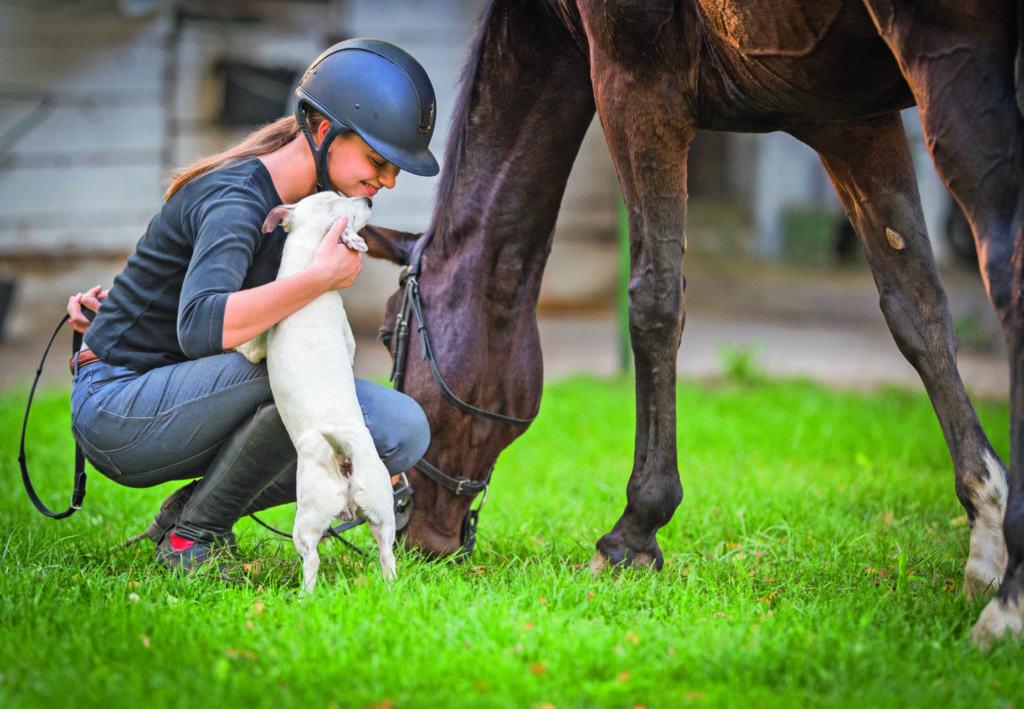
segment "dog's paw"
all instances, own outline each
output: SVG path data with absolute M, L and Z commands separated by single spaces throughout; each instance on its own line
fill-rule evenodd
M 241 354 L 252 363 L 258 363 L 266 358 L 267 346 L 266 338 L 258 335 L 257 337 L 236 347 L 235 350 Z
M 348 247 L 356 251 L 364 252 L 368 251 L 368 247 L 364 239 L 351 229 L 345 229 L 341 237 L 341 241 Z

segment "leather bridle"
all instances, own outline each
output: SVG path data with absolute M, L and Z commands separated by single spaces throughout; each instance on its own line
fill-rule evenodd
M 394 388 L 400 392 L 404 390 L 405 371 L 408 354 L 410 332 L 414 317 L 420 337 L 422 356 L 427 362 L 443 397 L 462 412 L 512 425 L 529 425 L 536 418 L 537 412 L 527 418 L 519 418 L 480 408 L 461 400 L 444 381 L 438 366 L 430 341 L 428 328 L 424 316 L 421 296 L 418 281 L 423 250 L 432 238 L 433 231 L 426 231 L 415 243 L 408 261 L 399 278 L 399 285 L 403 292 L 403 301 L 396 318 L 392 354 L 393 364 L 391 374 Z M 461 546 L 455 557 L 455 561 L 462 561 L 471 553 L 475 543 L 479 512 L 486 500 L 488 487 L 494 468 L 493 464 L 480 480 L 450 476 L 423 458 L 413 466 L 434 482 L 457 495 L 474 497 L 482 492 L 484 496 L 477 508 L 469 510 L 462 523 L 460 538 Z

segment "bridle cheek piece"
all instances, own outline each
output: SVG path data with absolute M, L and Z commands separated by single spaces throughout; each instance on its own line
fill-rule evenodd
M 443 397 L 461 411 L 476 416 L 514 425 L 529 425 L 536 418 L 537 412 L 527 418 L 519 418 L 479 408 L 461 400 L 444 381 L 435 358 L 424 316 L 418 281 L 422 252 L 433 235 L 429 230 L 416 241 L 407 266 L 403 269 L 399 279 L 399 286 L 403 291 L 402 305 L 397 313 L 393 339 L 391 380 L 396 391 L 404 391 L 405 372 L 408 355 L 410 331 L 415 319 L 420 338 L 422 358 L 427 361 Z M 486 500 L 488 487 L 494 468 L 493 464 L 480 480 L 450 476 L 423 458 L 413 466 L 430 479 L 456 495 L 473 497 L 483 492 L 483 497 L 478 506 L 469 510 L 461 525 L 460 548 L 452 559 L 461 563 L 470 555 L 475 544 L 479 512 Z M 409 514 L 401 528 L 408 524 Z

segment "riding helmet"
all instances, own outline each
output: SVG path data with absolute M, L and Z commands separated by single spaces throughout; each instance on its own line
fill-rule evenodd
M 439 172 L 438 164 L 428 147 L 434 129 L 436 110 L 434 90 L 425 70 L 412 56 L 397 46 L 380 40 L 360 38 L 343 41 L 327 49 L 307 69 L 296 90 L 295 115 L 310 144 L 317 168 L 318 191 L 328 189 L 326 158 L 329 145 L 338 134 L 352 130 L 383 157 L 403 170 L 419 175 L 432 176 Z M 328 120 L 331 126 L 321 145 L 316 146 L 306 115 L 306 108 L 314 109 Z

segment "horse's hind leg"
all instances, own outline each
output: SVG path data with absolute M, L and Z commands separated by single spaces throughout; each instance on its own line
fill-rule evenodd
M 895 55 L 920 107 L 925 138 L 939 173 L 966 213 L 975 235 L 982 276 L 1008 342 L 1010 373 L 1010 469 L 1004 533 L 1009 560 L 999 591 L 974 628 L 974 638 L 979 644 L 1008 632 L 1019 635 L 1024 625 L 1024 301 L 1024 123 L 1021 98 L 1024 94 L 1024 74 L 1013 72 L 1024 45 L 1024 7 L 1019 2 L 987 3 L 981 12 L 977 3 L 947 3 L 934 12 L 902 11 L 898 3 L 869 1 L 878 28 Z
M 957 495 L 967 513 L 970 526 L 970 552 L 965 571 L 965 587 L 969 593 L 990 587 L 1001 578 L 1006 558 L 1001 525 L 1006 502 L 1005 469 L 984 433 L 961 380 L 956 361 L 956 341 L 947 302 L 927 236 L 909 150 L 899 113 L 856 122 L 815 126 L 792 132 L 819 152 L 862 243 L 878 289 L 882 312 L 901 352 L 919 373 L 934 407 L 953 460 Z

